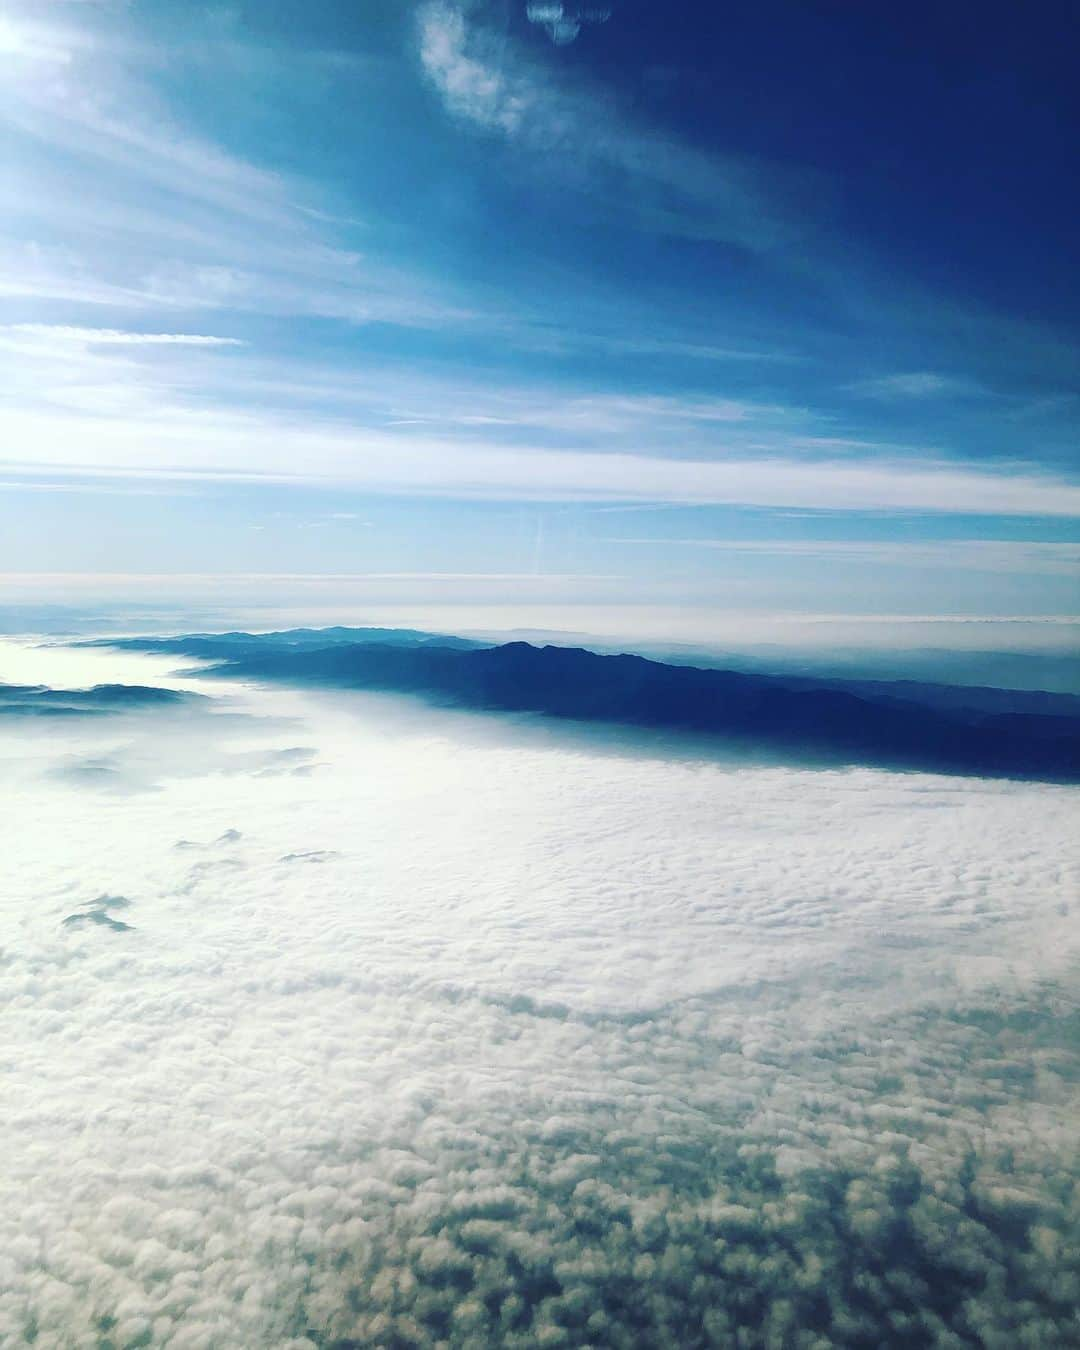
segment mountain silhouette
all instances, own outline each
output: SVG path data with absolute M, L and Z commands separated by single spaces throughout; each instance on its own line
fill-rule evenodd
M 204 696 L 164 688 L 115 684 L 103 684 L 80 690 L 57 689 L 42 685 L 17 685 L 0 683 L 0 717 L 93 715 L 178 706 L 195 702 L 204 702 Z
M 310 629 L 299 644 L 282 641 L 279 635 L 227 635 L 230 656 L 210 673 L 230 677 L 415 695 L 437 704 L 481 711 L 521 713 L 695 735 L 714 745 L 756 748 L 817 763 L 860 764 L 961 774 L 1018 777 L 1064 782 L 1080 782 L 1080 700 L 1012 691 L 927 687 L 921 698 L 917 682 L 840 682 L 755 674 L 664 663 L 633 655 L 602 655 L 583 649 L 515 642 L 493 647 L 446 647 L 426 641 L 395 645 L 370 641 L 313 647 Z M 208 652 L 205 634 L 188 639 L 147 640 L 193 656 Z
M 492 645 L 471 639 L 430 633 L 419 630 L 366 627 L 351 628 L 337 626 L 323 629 L 302 628 L 254 634 L 242 631 L 232 631 L 219 634 L 200 633 L 173 637 L 143 637 L 94 639 L 71 644 L 80 647 L 105 647 L 156 654 L 177 654 L 205 660 L 229 660 L 270 648 L 296 652 L 322 650 L 332 646 L 370 644 L 397 646 L 435 646 L 463 650 L 478 649 Z

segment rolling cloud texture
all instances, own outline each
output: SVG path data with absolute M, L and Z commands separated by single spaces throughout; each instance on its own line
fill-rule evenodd
M 8 807 L 5 845 L 2 1058 L 10 1079 L 0 1130 L 0 1341 L 41 1346 L 671 1346 L 1040 1346 L 1070 1343 L 1077 1329 L 1077 986 L 1075 794 L 1057 785 L 874 770 L 750 766 L 586 741 L 568 723 L 509 723 L 374 694 L 202 678 L 179 682 L 216 700 L 146 715 L 5 722 L 0 775 Z M 90 651 L 86 661 L 151 686 L 169 684 L 160 658 Z M 70 769 L 107 758 L 110 790 Z

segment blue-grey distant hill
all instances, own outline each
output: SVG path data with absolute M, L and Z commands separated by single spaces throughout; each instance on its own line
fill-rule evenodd
M 113 645 L 216 659 L 215 674 L 251 679 L 415 695 L 435 703 L 474 710 L 521 713 L 693 735 L 706 740 L 824 763 L 862 763 L 886 767 L 1067 782 L 1080 781 L 1080 699 L 1066 695 L 898 682 L 817 680 L 670 664 L 633 655 L 602 655 L 583 649 L 515 642 L 493 647 L 408 632 L 395 644 L 371 638 L 350 642 L 345 635 L 383 630 L 337 630 L 321 643 L 319 629 L 260 635 L 232 634 L 163 639 L 130 639 Z
M 338 646 L 375 644 L 408 647 L 437 646 L 457 650 L 473 650 L 493 645 L 466 638 L 434 634 L 413 629 L 351 628 L 338 626 L 321 629 L 302 628 L 254 634 L 241 631 L 232 631 L 219 634 L 199 633 L 181 636 L 96 639 L 72 644 L 81 647 L 108 647 L 148 653 L 181 655 L 204 660 L 232 660 L 270 650 L 293 652 L 315 651 Z
M 171 707 L 204 701 L 201 696 L 165 688 L 111 684 L 103 684 L 81 690 L 56 689 L 41 685 L 0 684 L 0 717 L 66 716 L 77 715 L 85 716 Z

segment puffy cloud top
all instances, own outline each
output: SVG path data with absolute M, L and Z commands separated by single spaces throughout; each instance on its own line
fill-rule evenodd
M 694 762 L 456 714 L 416 713 L 389 699 L 238 689 L 186 682 L 218 697 L 217 708 L 4 730 L 0 776 L 6 800 L 2 1057 L 10 1079 L 0 1124 L 0 1343 L 45 1346 L 838 1346 L 1048 1346 L 1076 1338 L 1080 1285 L 1076 1177 L 1077 1072 L 1074 795 L 1069 789 L 864 771 L 815 772 Z M 104 760 L 113 768 L 110 792 L 69 770 Z

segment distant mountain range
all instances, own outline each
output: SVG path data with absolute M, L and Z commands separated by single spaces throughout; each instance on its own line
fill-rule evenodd
M 302 628 L 254 634 L 241 631 L 231 631 L 219 634 L 201 633 L 171 637 L 150 638 L 144 637 L 87 640 L 73 643 L 76 647 L 106 647 L 152 653 L 175 654 L 206 660 L 231 660 L 260 653 L 267 650 L 300 652 L 321 650 L 331 647 L 362 644 L 378 644 L 411 647 L 437 646 L 457 650 L 472 650 L 495 645 L 466 638 L 435 634 L 412 629 L 352 628 L 338 626 L 321 629 Z
M 121 639 L 107 644 L 131 650 L 175 654 L 217 661 L 210 673 L 229 677 L 415 695 L 437 704 L 481 711 L 522 713 L 692 735 L 709 745 L 756 749 L 815 763 L 849 764 L 1066 782 L 1080 782 L 1080 698 L 1061 694 L 902 682 L 818 680 L 806 677 L 756 674 L 671 664 L 632 655 L 603 655 L 584 649 L 514 642 L 493 646 L 409 630 L 335 629 L 259 634 L 234 633 L 167 638 Z
M 41 685 L 17 685 L 0 683 L 0 717 L 94 715 L 172 706 L 203 700 L 202 696 L 164 688 L 110 684 L 103 684 L 82 690 L 56 689 Z

